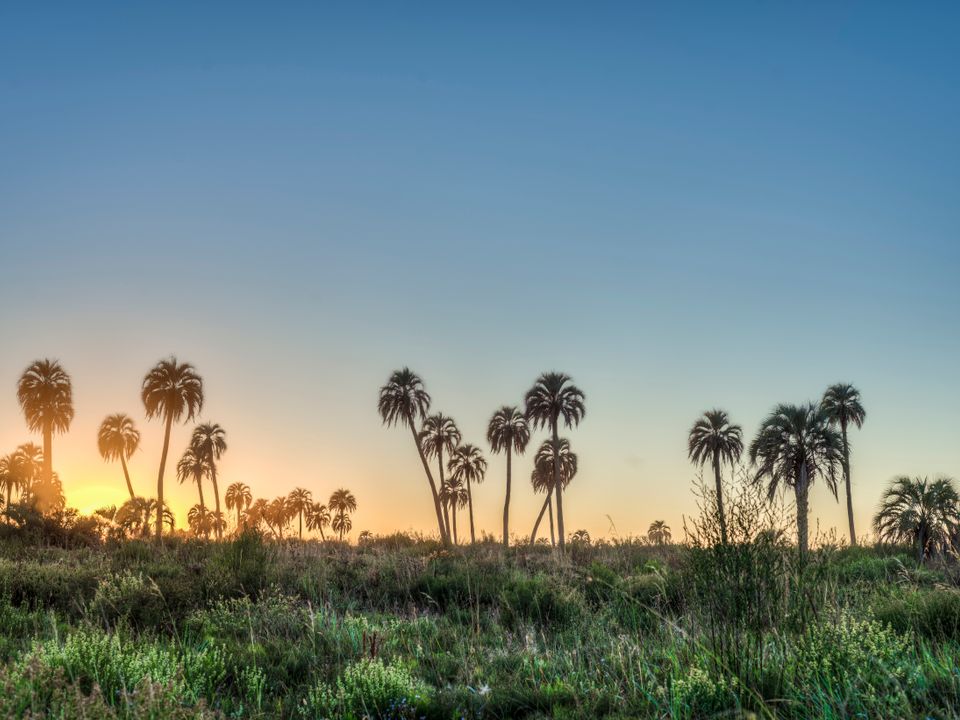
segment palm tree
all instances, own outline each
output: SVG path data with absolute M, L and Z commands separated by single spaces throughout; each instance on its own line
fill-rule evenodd
M 449 537 L 446 531 L 438 489 L 421 446 L 416 428 L 418 420 L 425 418 L 430 405 L 430 396 L 424 389 L 422 379 L 406 367 L 392 373 L 386 384 L 379 391 L 378 410 L 383 423 L 389 427 L 395 424 L 402 424 L 409 427 L 419 454 L 430 487 L 441 539 L 445 544 L 449 543 Z
M 199 536 L 208 537 L 213 526 L 213 514 L 201 504 L 196 504 L 189 509 L 187 517 L 188 525 L 195 536 Z
M 722 543 L 727 544 L 728 539 L 723 500 L 721 465 L 725 462 L 733 466 L 739 459 L 743 451 L 742 428 L 731 423 L 725 411 L 716 409 L 705 412 L 693 425 L 688 435 L 688 457 L 694 464 L 702 467 L 709 459 L 712 463 L 715 477 L 718 514 Z
M 853 385 L 841 383 L 830 386 L 825 392 L 821 402 L 821 408 L 825 413 L 832 424 L 840 426 L 843 446 L 843 469 L 846 491 L 847 509 L 850 540 L 851 546 L 857 545 L 854 522 L 852 500 L 850 461 L 850 449 L 848 441 L 848 424 L 853 423 L 858 429 L 862 427 L 866 414 L 862 405 L 859 391 Z
M 317 502 L 311 504 L 306 513 L 306 523 L 308 530 L 318 530 L 321 535 L 321 539 L 325 541 L 324 527 L 330 524 L 331 517 L 327 506 Z
M 753 482 L 759 482 L 764 478 L 768 478 L 768 497 L 772 499 L 781 483 L 793 489 L 796 497 L 798 541 L 801 557 L 805 557 L 808 549 L 808 490 L 819 475 L 823 477 L 833 495 L 837 496 L 836 470 L 840 467 L 842 456 L 842 438 L 831 426 L 828 418 L 817 404 L 778 405 L 764 421 L 750 447 L 751 461 L 758 467 Z
M 590 545 L 591 539 L 589 532 L 584 529 L 579 529 L 572 534 L 571 539 L 571 543 L 581 545 Z
M 25 500 L 32 494 L 34 486 L 42 480 L 42 469 L 44 465 L 43 450 L 33 442 L 28 442 L 17 447 L 13 455 L 13 465 L 17 479 L 17 484 L 21 501 Z
M 352 523 L 348 515 L 357 509 L 357 502 L 355 497 L 349 490 L 341 488 L 335 491 L 331 496 L 328 503 L 329 509 L 334 515 L 331 526 L 339 534 L 339 538 L 342 542 L 344 534 L 349 532 L 352 527 Z
M 537 517 L 531 536 L 530 545 L 534 544 L 539 526 L 545 512 L 549 509 L 552 529 L 552 499 L 558 477 L 561 484 L 566 487 L 576 474 L 578 469 L 578 456 L 571 451 L 569 441 L 563 438 L 545 440 L 537 451 L 534 460 L 534 469 L 531 476 L 531 482 L 536 492 L 546 492 L 546 499 Z
M 35 361 L 24 371 L 18 383 L 17 397 L 29 428 L 33 432 L 41 432 L 43 439 L 43 461 L 41 479 L 47 482 L 52 481 L 52 437 L 54 433 L 66 433 L 74 416 L 71 379 L 58 361 L 47 359 Z
M 56 471 L 49 480 L 41 478 L 31 486 L 27 500 L 29 504 L 42 514 L 46 514 L 52 512 L 61 511 L 67 506 L 62 483 Z
M 471 543 L 476 543 L 472 499 L 472 483 L 482 483 L 487 469 L 487 463 L 479 448 L 471 444 L 464 444 L 454 450 L 447 465 L 452 479 L 466 485 L 466 493 L 469 512 Z
M 303 521 L 305 512 L 312 506 L 312 497 L 311 492 L 303 488 L 296 488 L 288 495 L 288 502 L 291 512 L 298 517 L 299 523 L 299 539 L 302 539 Z
M 584 394 L 580 389 L 573 385 L 570 377 L 562 373 L 550 372 L 541 375 L 525 396 L 525 415 L 534 428 L 547 427 L 551 430 L 551 440 L 559 443 L 558 428 L 561 416 L 566 427 L 571 428 L 578 425 L 585 415 Z M 555 455 L 553 490 L 556 496 L 557 527 L 561 554 L 565 547 L 562 490 L 568 481 L 561 482 L 560 458 Z
M 105 461 L 120 460 L 129 494 L 131 499 L 135 497 L 126 462 L 138 448 L 140 440 L 140 434 L 131 418 L 123 413 L 116 413 L 106 417 L 101 424 L 98 433 L 98 450 Z
M 13 495 L 15 491 L 20 490 L 23 480 L 23 471 L 21 457 L 17 452 L 12 452 L 0 458 L 0 485 L 3 489 L 3 495 L 5 503 L 5 511 L 8 522 L 10 518 L 10 506 L 13 500 Z
M 454 477 L 450 477 L 444 481 L 440 494 L 445 507 L 450 509 L 452 518 L 452 535 L 454 544 L 458 544 L 457 515 L 458 508 L 462 509 L 468 503 L 468 492 L 462 480 Z
M 502 406 L 491 418 L 488 425 L 487 438 L 494 453 L 505 451 L 507 460 L 506 489 L 503 516 L 503 547 L 509 547 L 509 510 L 511 495 L 511 463 L 512 453 L 523 454 L 530 439 L 530 430 L 528 422 L 522 413 L 516 407 Z
M 259 498 L 252 502 L 244 514 L 244 522 L 245 526 L 250 528 L 259 529 L 262 523 L 265 522 L 266 516 L 269 512 L 269 502 L 262 498 Z
M 418 437 L 424 454 L 426 458 L 437 457 L 439 472 L 439 482 L 441 489 L 445 484 L 443 456 L 444 450 L 451 454 L 461 440 L 461 434 L 452 418 L 445 416 L 440 412 L 425 419 Z M 450 532 L 449 522 L 447 522 L 447 536 Z
M 289 522 L 292 516 L 286 497 L 280 496 L 269 503 L 265 509 L 263 516 L 264 521 L 270 526 L 272 532 L 281 540 L 283 539 L 283 530 Z
M 217 476 L 217 470 L 216 463 L 227 449 L 225 438 L 225 431 L 219 424 L 211 423 L 204 423 L 196 427 L 193 432 L 191 442 L 202 455 L 206 456 L 208 462 L 210 475 L 215 497 L 215 511 L 217 515 L 221 513 Z M 222 539 L 222 524 L 216 524 L 218 539 Z
M 669 542 L 672 536 L 669 526 L 662 520 L 652 522 L 648 529 L 647 536 L 649 541 L 659 545 L 663 545 Z
M 134 497 L 124 503 L 117 510 L 113 519 L 124 532 L 146 537 L 149 532 L 151 517 L 151 507 L 147 498 Z
M 937 547 L 946 548 L 960 525 L 960 499 L 951 479 L 941 478 L 930 482 L 925 478 L 898 477 L 884 493 L 880 507 L 874 519 L 874 526 L 880 539 L 889 542 L 908 542 L 916 545 L 919 562 L 933 554 Z
M 249 486 L 241 482 L 235 482 L 228 487 L 225 494 L 225 503 L 227 510 L 235 509 L 237 514 L 237 527 L 239 531 L 241 524 L 241 513 L 252 504 L 252 495 Z
M 363 530 L 358 537 L 358 544 L 364 544 L 372 541 L 374 537 L 372 533 L 367 530 Z
M 179 363 L 172 357 L 157 363 L 145 376 L 142 383 L 141 396 L 148 419 L 159 417 L 164 421 L 164 437 L 159 468 L 156 516 L 156 537 L 159 543 L 162 537 L 162 510 L 164 506 L 164 472 L 169 446 L 171 428 L 174 421 L 179 421 L 184 415 L 187 420 L 193 419 L 202 409 L 204 398 L 202 380 L 190 363 Z
M 190 480 L 196 483 L 199 495 L 199 506 L 205 509 L 203 490 L 203 480 L 209 473 L 209 463 L 207 457 L 199 451 L 196 446 L 190 444 L 184 452 L 177 465 L 177 474 L 180 484 Z

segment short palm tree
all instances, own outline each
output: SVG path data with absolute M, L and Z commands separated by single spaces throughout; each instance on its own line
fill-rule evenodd
M 241 526 L 241 517 L 243 512 L 251 505 L 252 499 L 252 494 L 249 486 L 241 482 L 236 482 L 228 486 L 225 495 L 225 504 L 228 511 L 234 509 L 236 510 L 237 518 L 237 525 L 238 531 Z
M 832 424 L 840 427 L 843 447 L 843 471 L 846 490 L 847 510 L 851 547 L 857 545 L 853 513 L 850 464 L 850 449 L 848 441 L 848 427 L 852 422 L 858 429 L 862 427 L 866 415 L 861 400 L 859 392 L 853 385 L 841 383 L 830 386 L 825 392 L 821 402 L 821 407 Z
M 462 509 L 468 503 L 468 492 L 462 480 L 456 477 L 450 477 L 445 480 L 441 490 L 441 498 L 445 507 L 449 509 L 452 520 L 452 536 L 454 544 L 458 544 L 458 536 L 457 513 L 458 509 Z
M 298 536 L 302 541 L 303 522 L 305 513 L 308 511 L 312 504 L 312 496 L 309 490 L 297 487 L 288 496 L 288 503 L 291 513 L 298 517 L 299 530 Z
M 571 542 L 580 545 L 590 545 L 591 541 L 591 537 L 588 531 L 584 529 L 580 529 L 571 534 Z
M 652 522 L 648 529 L 647 536 L 649 541 L 659 545 L 663 545 L 669 542 L 672 536 L 669 526 L 662 520 Z
M 292 514 L 289 507 L 286 497 L 282 496 L 276 498 L 268 504 L 263 515 L 263 519 L 279 539 L 283 540 L 283 530 L 292 518 Z
M 335 532 L 337 532 L 341 541 L 345 533 L 349 533 L 353 525 L 348 515 L 357 509 L 357 502 L 355 497 L 349 490 L 341 488 L 332 493 L 328 503 L 328 506 L 333 515 L 331 526 Z
M 457 480 L 461 485 L 465 484 L 470 525 L 471 543 L 476 543 L 472 499 L 472 483 L 483 483 L 487 467 L 487 463 L 479 448 L 471 444 L 465 444 L 456 448 L 453 452 L 448 463 L 448 469 L 451 474 L 451 479 Z
M 58 361 L 47 359 L 34 361 L 23 373 L 19 379 L 17 393 L 18 400 L 30 431 L 43 433 L 43 461 L 40 479 L 49 483 L 52 479 L 52 437 L 54 433 L 66 433 L 74 416 L 71 379 Z
M 424 388 L 421 378 L 406 367 L 392 373 L 386 384 L 379 391 L 378 410 L 383 423 L 389 427 L 398 424 L 406 425 L 410 429 L 416 446 L 431 490 L 441 541 L 447 544 L 449 539 L 445 526 L 439 491 L 431 472 L 417 433 L 417 422 L 426 417 L 430 404 L 430 397 Z
M 320 532 L 321 540 L 325 541 L 324 527 L 329 526 L 331 518 L 330 513 L 326 505 L 318 502 L 313 502 L 307 511 L 306 516 L 306 523 L 308 530 L 316 530 Z
M 9 521 L 10 517 L 10 506 L 13 501 L 14 492 L 20 490 L 23 479 L 23 474 L 21 462 L 21 458 L 16 451 L 0 458 L 0 485 L 3 489 L 3 495 L 7 520 Z
M 140 497 L 134 497 L 121 505 L 117 510 L 113 519 L 125 534 L 146 537 L 149 533 L 153 507 L 150 500 Z
M 739 459 L 743 451 L 742 428 L 731 423 L 726 412 L 714 409 L 706 412 L 693 424 L 688 437 L 688 457 L 695 465 L 702 466 L 709 460 L 714 471 L 718 514 L 722 543 L 726 544 L 728 540 L 726 518 L 724 510 L 721 467 L 724 462 L 733 466 Z
M 344 535 L 349 534 L 352 528 L 352 521 L 349 515 L 345 513 L 338 513 L 333 517 L 331 527 L 338 535 L 340 541 L 342 542 Z
M 21 502 L 25 501 L 33 495 L 34 487 L 42 481 L 43 473 L 43 450 L 33 442 L 28 442 L 17 447 L 13 455 L 13 466 L 15 470 L 20 498 Z
M 558 476 L 561 485 L 565 488 L 577 473 L 578 467 L 578 456 L 571 451 L 569 441 L 563 438 L 544 440 L 534 457 L 534 469 L 531 476 L 531 482 L 536 492 L 546 492 L 546 499 L 537 517 L 531 536 L 530 543 L 534 545 L 539 527 L 545 512 L 550 511 L 550 521 L 552 529 L 552 499 Z
M 131 418 L 124 413 L 118 413 L 107 416 L 101 423 L 98 433 L 98 449 L 104 460 L 109 461 L 119 459 L 121 464 L 129 494 L 131 499 L 135 497 L 127 465 L 127 461 L 138 448 L 140 440 L 140 434 Z
M 219 515 L 221 514 L 220 499 L 218 488 L 217 463 L 227 449 L 225 438 L 225 430 L 217 423 L 205 423 L 197 426 L 193 432 L 191 442 L 198 452 L 206 457 L 209 469 L 209 474 L 213 488 L 215 500 L 215 512 Z M 218 539 L 222 539 L 222 523 L 214 523 L 214 528 L 217 532 Z
M 506 472 L 506 489 L 503 516 L 503 530 L 502 541 L 505 548 L 509 546 L 509 511 L 511 496 L 511 463 L 513 451 L 520 455 L 524 453 L 530 438 L 530 428 L 525 416 L 516 407 L 508 406 L 503 406 L 492 416 L 488 424 L 487 438 L 494 453 L 506 452 L 507 467 Z
M 907 542 L 916 545 L 919 562 L 933 554 L 937 548 L 946 548 L 960 526 L 960 497 L 951 479 L 941 478 L 931 482 L 924 478 L 897 477 L 884 493 L 880 507 L 874 519 L 874 526 L 880 539 L 889 542 Z
M 418 436 L 425 457 L 437 459 L 439 473 L 438 477 L 441 489 L 445 483 L 443 458 L 445 449 L 449 456 L 461 441 L 461 434 L 453 419 L 441 413 L 437 413 L 426 418 Z M 450 535 L 450 526 L 447 522 L 447 534 Z
M 244 514 L 244 524 L 246 527 L 259 530 L 261 526 L 266 520 L 266 516 L 269 511 L 269 505 L 268 501 L 262 498 L 258 498 L 252 502 Z
M 567 428 L 577 427 L 585 415 L 584 393 L 580 389 L 573 385 L 570 377 L 562 373 L 551 372 L 540 375 L 525 397 L 525 415 L 534 428 L 547 427 L 551 433 L 551 439 L 555 442 L 559 442 L 558 430 L 561 417 Z M 566 483 L 561 481 L 561 471 L 559 457 L 554 458 L 554 475 L 553 490 L 556 496 L 557 527 L 560 549 L 562 553 L 565 547 L 562 490 Z
M 842 456 L 842 438 L 832 427 L 826 414 L 815 404 L 777 406 L 764 421 L 750 447 L 750 456 L 757 469 L 753 482 L 768 481 L 768 497 L 773 498 L 781 484 L 793 488 L 796 499 L 798 542 L 801 557 L 805 557 L 808 549 L 808 505 L 809 489 L 817 477 L 822 476 L 833 495 L 837 496 L 836 471 L 840 468 Z
M 196 504 L 189 509 L 187 516 L 188 526 L 196 537 L 208 537 L 213 527 L 213 514 L 201 504 Z
M 199 507 L 206 510 L 203 491 L 203 480 L 210 472 L 208 460 L 205 454 L 201 453 L 197 447 L 190 445 L 184 452 L 177 464 L 177 474 L 180 484 L 190 481 L 196 484 L 199 495 Z
M 202 409 L 204 397 L 202 380 L 190 363 L 179 363 L 172 357 L 160 361 L 147 373 L 142 382 L 141 395 L 148 419 L 159 417 L 164 423 L 164 437 L 159 468 L 155 531 L 157 540 L 161 541 L 163 519 L 162 510 L 165 506 L 164 501 L 164 471 L 169 448 L 169 443 L 172 424 L 182 418 L 189 420 L 194 418 Z

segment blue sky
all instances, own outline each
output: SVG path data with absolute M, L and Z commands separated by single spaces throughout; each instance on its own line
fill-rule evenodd
M 774 402 L 814 399 L 828 383 L 846 379 L 861 387 L 870 418 L 854 444 L 857 519 L 863 531 L 883 485 L 895 474 L 960 474 L 957 432 L 960 188 L 958 7 L 950 4 L 541 4 L 486 4 L 469 9 L 443 4 L 240 5 L 20 4 L 0 8 L 0 282 L 1 382 L 11 390 L 0 404 L 0 441 L 11 447 L 28 438 L 11 389 L 20 370 L 37 355 L 58 356 L 75 376 L 78 419 L 55 461 L 79 505 L 94 502 L 82 493 L 124 491 L 116 468 L 102 465 L 91 438 L 102 415 L 124 409 L 139 419 L 146 441 L 134 465 L 146 493 L 155 474 L 161 428 L 144 420 L 136 390 L 149 365 L 171 352 L 196 364 L 208 383 L 207 416 L 226 425 L 232 441 L 224 472 L 269 496 L 302 484 L 320 495 L 349 484 L 361 500 L 356 526 L 430 528 L 431 507 L 408 435 L 380 428 L 374 409 L 376 389 L 392 368 L 408 364 L 423 375 L 436 402 L 478 444 L 491 411 L 516 401 L 540 370 L 569 371 L 588 394 L 588 420 L 571 436 L 583 469 L 571 492 L 568 525 L 606 533 L 610 513 L 619 532 L 638 532 L 660 517 L 676 527 L 693 509 L 684 433 L 700 411 L 719 404 L 751 435 Z M 478 503 L 482 526 L 496 529 L 503 471 L 495 458 Z M 824 493 L 814 497 L 814 514 L 826 526 L 843 521 L 843 509 Z M 526 487 L 516 506 L 518 533 L 530 526 L 538 503 Z

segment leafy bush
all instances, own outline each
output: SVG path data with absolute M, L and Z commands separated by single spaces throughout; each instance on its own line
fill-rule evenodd
M 736 707 L 737 699 L 735 690 L 737 686 L 736 679 L 729 680 L 722 677 L 714 678 L 703 668 L 693 667 L 684 676 L 674 679 L 669 688 L 669 703 L 672 716 L 680 718 L 697 718 L 721 714 Z
M 407 667 L 397 663 L 385 664 L 382 660 L 367 658 L 348 665 L 334 685 L 321 682 L 310 690 L 301 709 L 303 716 L 311 718 L 342 718 L 346 720 L 374 717 L 386 720 L 404 720 L 417 717 L 418 710 L 426 704 L 431 694 L 427 686 L 413 676 Z

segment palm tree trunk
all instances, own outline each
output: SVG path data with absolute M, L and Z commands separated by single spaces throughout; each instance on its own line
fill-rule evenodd
M 472 492 L 470 479 L 468 475 L 467 480 L 468 502 L 470 528 L 471 544 L 476 544 L 475 536 L 474 521 L 472 501 Z
M 507 461 L 506 490 L 503 517 L 503 536 L 502 541 L 505 548 L 509 548 L 509 509 L 511 493 L 511 463 L 512 447 L 508 443 L 507 450 Z
M 551 546 L 556 547 L 556 541 L 554 521 L 554 509 L 552 499 L 552 494 L 548 496 L 548 513 L 550 532 Z
M 322 541 L 325 542 L 325 535 L 323 529 L 323 525 L 319 523 L 318 527 L 320 531 Z
M 713 458 L 713 465 L 715 476 L 717 503 L 718 516 L 721 534 L 721 541 L 723 545 L 728 545 L 727 528 L 723 502 L 722 489 L 722 480 L 719 453 L 714 451 Z
M 124 474 L 125 479 L 129 494 L 132 500 L 135 496 L 127 466 L 124 455 L 121 451 L 120 455 L 121 463 Z
M 171 413 L 167 413 L 165 427 L 164 440 L 162 448 L 160 464 L 158 476 L 157 505 L 157 512 L 155 529 L 157 542 L 162 542 L 162 521 L 164 502 L 164 497 L 163 493 L 164 487 L 163 483 L 165 466 L 169 448 L 169 443 L 173 417 Z
M 49 421 L 44 423 L 43 434 L 43 451 L 42 474 L 44 482 L 49 484 L 52 480 L 52 425 Z
M 562 496 L 562 490 L 560 478 L 560 465 L 558 449 L 559 448 L 558 427 L 558 417 L 552 417 L 552 432 L 554 443 L 554 490 L 556 494 L 557 530 L 560 551 L 562 555 L 565 550 L 565 541 Z
M 456 503 L 453 503 L 451 510 L 452 520 L 453 543 L 456 545 L 459 544 L 458 538 L 457 527 L 457 510 Z
M 551 493 L 548 493 L 546 498 L 537 517 L 531 534 L 530 541 L 531 545 L 535 544 L 537 533 L 543 517 L 549 505 L 551 497 Z
M 805 559 L 808 551 L 808 504 L 809 482 L 808 473 L 806 463 L 802 463 L 795 488 L 796 498 L 797 521 L 798 531 L 798 543 L 801 559 Z
M 199 499 L 199 503 L 202 511 L 204 511 L 203 514 L 205 514 L 205 504 L 202 486 L 202 475 L 197 475 L 196 477 L 198 489 Z
M 298 513 L 299 530 L 298 534 L 300 540 L 302 540 L 303 518 L 303 513 L 302 508 Z
M 442 445 L 438 450 L 438 456 L 439 480 L 441 491 L 445 485 L 445 481 L 443 463 L 443 458 Z M 451 538 L 451 527 L 449 514 L 445 514 L 446 530 L 447 537 Z M 455 514 L 455 507 L 453 511 Z
M 414 418 L 408 414 L 406 419 L 409 426 L 430 486 L 436 514 L 441 541 L 445 544 L 449 544 L 449 539 L 445 529 L 443 513 L 436 485 L 416 433 Z
M 221 514 L 220 500 L 219 496 L 216 467 L 212 453 L 209 459 L 211 468 L 211 478 L 215 496 L 216 528 L 218 540 L 222 538 L 222 527 L 219 521 Z
M 850 471 L 849 449 L 847 431 L 847 420 L 842 418 L 841 423 L 844 458 L 843 467 L 844 471 L 846 490 L 847 510 L 849 527 L 850 541 L 851 546 L 856 546 L 857 544 L 854 522 L 852 502 L 852 495 Z
M 449 502 L 443 502 L 443 511 L 444 523 L 447 534 L 447 545 L 449 540 L 450 516 L 450 507 Z

